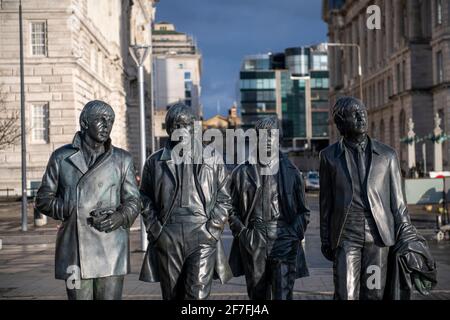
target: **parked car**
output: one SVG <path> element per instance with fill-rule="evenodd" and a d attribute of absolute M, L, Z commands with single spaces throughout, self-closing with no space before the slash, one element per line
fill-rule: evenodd
<path fill-rule="evenodd" d="M 306 174 L 305 183 L 305 187 L 306 191 L 318 191 L 319 189 L 319 175 L 317 171 L 311 171 Z"/>

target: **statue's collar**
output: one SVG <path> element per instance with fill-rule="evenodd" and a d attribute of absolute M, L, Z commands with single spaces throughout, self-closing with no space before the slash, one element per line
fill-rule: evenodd
<path fill-rule="evenodd" d="M 76 133 L 72 142 L 72 147 L 77 149 L 81 149 L 82 139 L 82 135 L 80 131 L 76 132 Z M 112 146 L 112 141 L 109 137 L 105 143 L 104 142 L 105 150 L 106 151 L 110 150 Z"/>

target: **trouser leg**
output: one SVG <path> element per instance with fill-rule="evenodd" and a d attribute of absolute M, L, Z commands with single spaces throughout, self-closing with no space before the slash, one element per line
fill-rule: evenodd
<path fill-rule="evenodd" d="M 108 276 L 110 277 L 105 277 L 93 279 L 94 296 L 94 300 L 121 300 L 122 298 L 123 285 L 124 281 L 124 276 Z"/>
<path fill-rule="evenodd" d="M 277 259 L 270 259 L 269 266 L 270 270 L 271 286 L 272 300 L 293 300 L 293 289 L 295 282 L 295 273 L 296 269 L 295 263 L 284 261 Z"/>
<path fill-rule="evenodd" d="M 335 288 L 334 299 L 339 300 L 355 300 L 359 299 L 360 284 L 361 252 L 362 248 L 358 245 L 356 245 L 349 241 L 343 241 L 340 246 L 336 250 L 333 268 L 334 276 L 334 284 Z"/>
<path fill-rule="evenodd" d="M 272 244 L 269 248 L 269 264 L 271 283 L 272 300 L 293 300 L 293 290 L 295 282 L 297 257 L 300 243 L 296 235 L 291 233 L 291 229 L 287 228 L 278 228 L 275 234 L 277 237 L 270 243 Z"/>
<path fill-rule="evenodd" d="M 69 289 L 67 286 L 67 282 L 66 285 L 66 289 L 67 295 L 69 300 L 92 300 L 94 296 L 93 293 L 94 293 L 93 286 L 93 279 L 80 279 L 79 282 L 79 286 L 81 286 L 77 289 L 78 288 Z"/>
<path fill-rule="evenodd" d="M 155 245 L 158 263 L 158 268 L 160 279 L 160 283 L 162 294 L 162 298 L 165 300 L 181 299 L 183 294 L 180 290 L 180 284 L 179 279 L 182 272 L 184 259 L 182 243 L 182 224 L 166 224 L 162 232 Z"/>
<path fill-rule="evenodd" d="M 361 277 L 361 283 L 360 300 L 382 300 L 383 298 L 386 281 L 388 256 L 389 252 L 389 247 L 382 246 L 381 242 L 378 239 L 377 234 L 374 234 L 373 228 L 370 228 L 366 221 L 365 237 L 366 238 L 362 252 Z"/>
<path fill-rule="evenodd" d="M 270 299 L 270 279 L 266 271 L 267 262 L 266 245 L 266 240 L 257 229 L 247 229 L 239 236 L 239 243 L 242 261 L 243 262 L 249 300 L 265 300 Z"/>
<path fill-rule="evenodd" d="M 185 298 L 189 300 L 203 300 L 208 298 L 210 294 L 214 271 L 216 260 L 216 244 L 210 244 L 200 243 L 198 247 L 185 261 L 184 282 Z"/>

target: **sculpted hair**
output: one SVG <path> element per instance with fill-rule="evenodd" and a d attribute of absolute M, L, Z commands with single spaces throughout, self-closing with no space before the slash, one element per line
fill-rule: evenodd
<path fill-rule="evenodd" d="M 362 101 L 353 97 L 340 97 L 336 102 L 333 107 L 332 110 L 332 115 L 333 119 L 339 130 L 344 119 L 346 110 L 348 110 L 356 106 L 358 106 L 365 109 L 366 108 Z"/>
<path fill-rule="evenodd" d="M 84 107 L 80 115 L 80 117 L 79 121 L 81 130 L 83 130 L 83 124 L 88 123 L 89 118 L 91 118 L 97 115 L 104 114 L 108 115 L 114 118 L 115 118 L 115 114 L 114 111 L 110 105 L 105 102 L 98 100 L 92 100 L 94 101 L 89 101 Z"/>
<path fill-rule="evenodd" d="M 170 130 L 172 129 L 174 123 L 180 118 L 184 117 L 188 118 L 193 121 L 197 120 L 196 119 L 196 118 L 192 111 L 192 108 L 182 103 L 177 103 L 170 106 L 166 114 L 165 120 L 166 126 L 166 130 L 169 135 L 171 134 Z"/>
<path fill-rule="evenodd" d="M 270 116 L 272 117 L 268 117 L 258 120 L 256 124 L 255 123 L 255 128 L 256 130 L 265 129 L 269 130 L 274 129 L 278 129 L 280 138 L 282 137 L 282 128 L 280 122 L 278 118 L 274 116 Z"/>

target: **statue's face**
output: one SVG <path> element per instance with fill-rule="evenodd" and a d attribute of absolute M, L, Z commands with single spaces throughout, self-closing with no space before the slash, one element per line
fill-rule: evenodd
<path fill-rule="evenodd" d="M 110 136 L 112 129 L 114 121 L 114 117 L 112 115 L 106 114 L 97 114 L 92 116 L 88 118 L 88 124 L 86 130 L 87 135 L 93 140 L 99 143 L 103 143 L 107 141 Z"/>
<path fill-rule="evenodd" d="M 345 136 L 351 137 L 354 136 L 359 136 L 367 133 L 368 127 L 367 112 L 365 108 L 360 106 L 354 106 L 345 112 L 344 113 L 344 117 L 343 121 L 341 125 L 345 133 Z"/>
<path fill-rule="evenodd" d="M 267 129 L 266 131 L 267 133 L 267 137 L 266 144 L 267 152 L 270 154 L 272 150 L 272 145 L 278 144 L 279 142 L 279 137 L 275 135 L 272 135 L 272 131 L 271 129 Z M 260 139 L 262 139 L 262 135 L 260 134 L 259 130 L 257 130 L 258 146 L 259 146 Z"/>
<path fill-rule="evenodd" d="M 192 137 L 194 133 L 194 119 L 191 115 L 187 114 L 183 114 L 179 116 L 178 116 L 176 120 L 173 123 L 172 128 L 171 126 L 170 131 L 171 135 L 175 130 L 186 130 Z"/>

